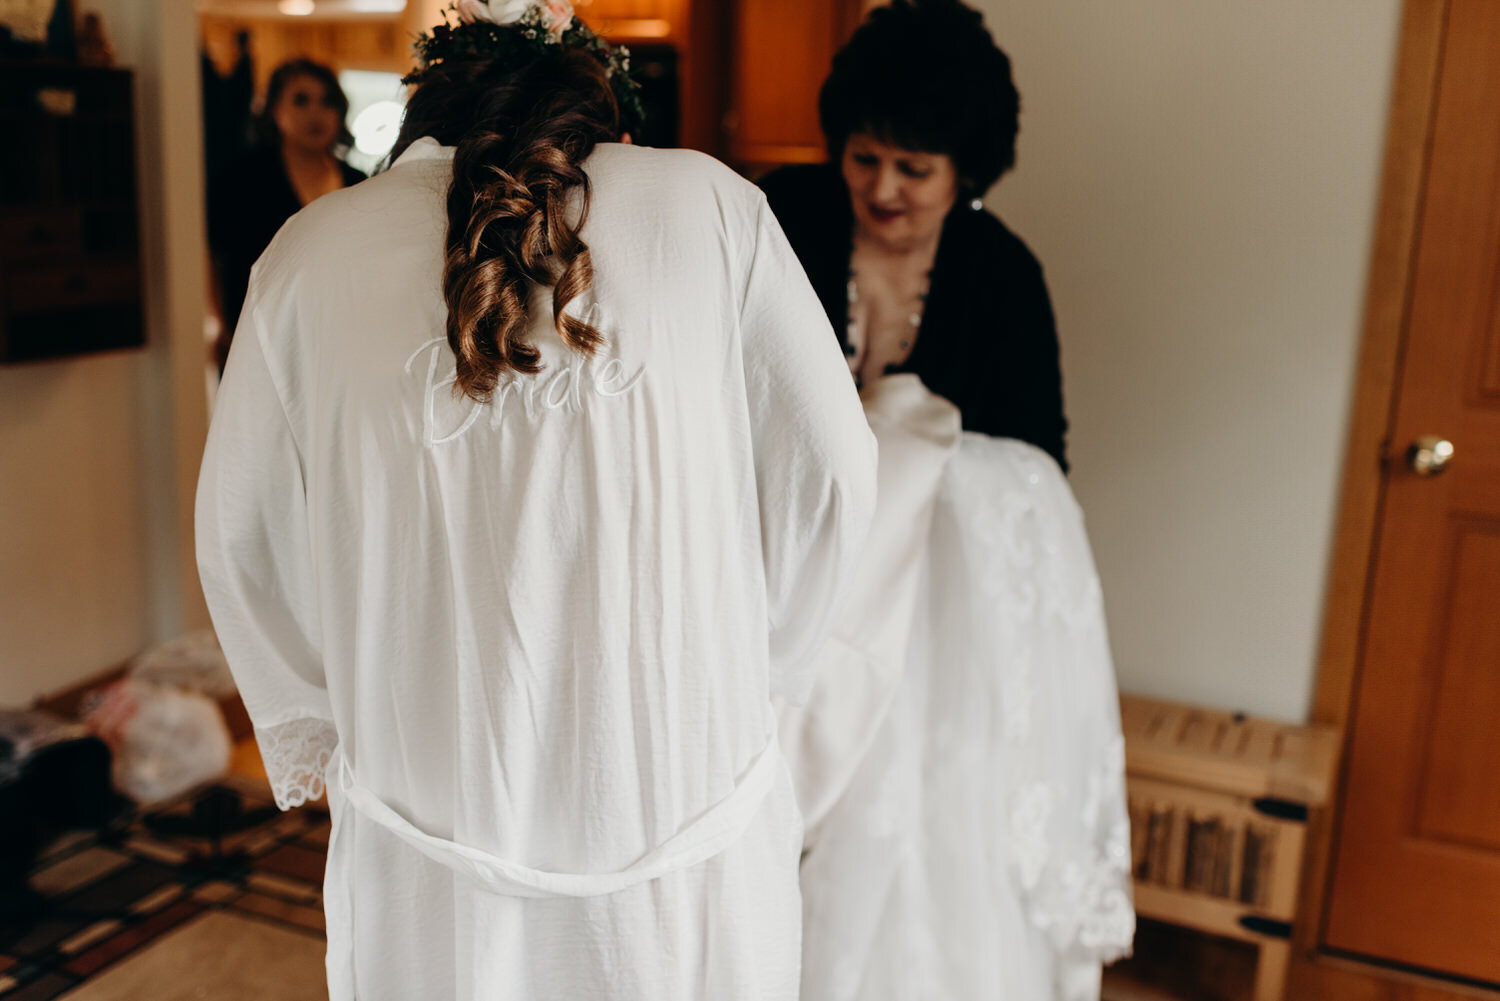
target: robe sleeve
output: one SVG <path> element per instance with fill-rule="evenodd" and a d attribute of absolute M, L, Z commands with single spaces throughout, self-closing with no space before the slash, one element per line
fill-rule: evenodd
<path fill-rule="evenodd" d="M 762 548 L 768 600 L 771 695 L 795 705 L 805 701 L 813 680 L 813 662 L 831 625 L 835 604 L 850 580 L 871 523 L 875 500 L 875 445 L 846 364 L 821 305 L 777 221 L 761 199 L 755 246 L 741 309 L 741 337 L 759 506 Z"/>
<path fill-rule="evenodd" d="M 247 303 L 216 403 L 201 469 L 196 502 L 196 550 L 201 582 L 216 632 L 252 722 L 278 806 L 287 809 L 322 795 L 326 767 L 338 743 L 319 647 L 319 620 L 302 457 L 269 367 L 251 307 Z"/>

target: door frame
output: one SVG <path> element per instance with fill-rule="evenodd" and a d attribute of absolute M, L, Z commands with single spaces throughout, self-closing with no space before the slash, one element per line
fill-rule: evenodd
<path fill-rule="evenodd" d="M 1369 267 L 1354 396 L 1346 442 L 1338 514 L 1320 642 L 1312 721 L 1340 727 L 1346 752 L 1357 694 L 1379 527 L 1383 511 L 1385 467 L 1392 453 L 1389 431 L 1394 415 L 1413 284 L 1413 274 L 1442 58 L 1443 35 L 1452 0 L 1404 0 L 1389 110 L 1374 242 Z M 1388 1001 L 1441 1001 L 1482 998 L 1500 1000 L 1500 992 L 1471 987 L 1325 951 L 1320 947 L 1332 885 L 1332 857 L 1340 818 L 1337 811 L 1348 774 L 1341 768 L 1335 799 L 1310 828 L 1304 881 L 1287 992 L 1287 998 Z"/>

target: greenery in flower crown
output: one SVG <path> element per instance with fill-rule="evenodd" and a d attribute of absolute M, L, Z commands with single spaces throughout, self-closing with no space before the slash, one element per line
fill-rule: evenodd
<path fill-rule="evenodd" d="M 623 45 L 611 46 L 574 15 L 559 35 L 552 34 L 547 25 L 546 13 L 540 5 L 534 4 L 516 22 L 503 26 L 480 20 L 467 23 L 456 18 L 456 4 L 444 10 L 444 23 L 417 37 L 412 48 L 420 66 L 402 79 L 405 84 L 420 84 L 428 69 L 450 60 L 479 60 L 518 63 L 548 52 L 558 45 L 585 50 L 604 66 L 619 109 L 621 130 L 638 134 L 645 120 L 639 85 L 630 73 L 630 51 Z M 449 23 L 451 11 L 457 23 Z"/>

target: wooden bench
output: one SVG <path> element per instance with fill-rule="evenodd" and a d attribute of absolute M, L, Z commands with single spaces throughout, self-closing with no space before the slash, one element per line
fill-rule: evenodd
<path fill-rule="evenodd" d="M 1142 916 L 1250 943 L 1259 948 L 1253 996 L 1256 1001 L 1281 1001 L 1297 912 L 1308 813 L 1326 803 L 1331 793 L 1338 751 L 1338 731 L 1326 726 L 1294 726 L 1245 716 L 1127 695 L 1121 697 L 1137 912 Z"/>

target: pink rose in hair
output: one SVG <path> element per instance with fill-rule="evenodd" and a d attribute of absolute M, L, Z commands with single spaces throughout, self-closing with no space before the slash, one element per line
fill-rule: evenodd
<path fill-rule="evenodd" d="M 544 9 L 549 22 L 548 31 L 554 37 L 559 37 L 570 25 L 574 16 L 573 8 L 569 0 L 545 0 Z"/>

